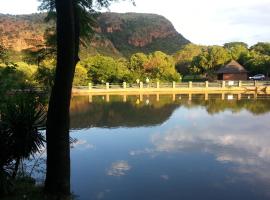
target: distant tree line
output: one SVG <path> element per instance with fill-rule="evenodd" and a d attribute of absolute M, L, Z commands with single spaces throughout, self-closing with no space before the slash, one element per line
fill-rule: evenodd
<path fill-rule="evenodd" d="M 134 83 L 139 80 L 143 82 L 148 78 L 152 81 L 159 81 L 163 82 L 180 81 L 182 77 L 186 77 L 193 75 L 207 78 L 211 77 L 215 77 L 215 71 L 233 59 L 237 61 L 245 67 L 251 75 L 262 73 L 268 76 L 270 72 L 270 43 L 258 43 L 250 47 L 247 44 L 240 42 L 227 43 L 222 46 L 206 46 L 191 44 L 186 45 L 173 55 L 168 55 L 160 51 L 157 51 L 149 54 L 139 53 L 132 54 L 129 59 L 123 58 L 115 58 L 101 55 L 89 56 L 82 60 L 77 65 L 73 85 L 86 85 L 90 82 L 96 84 L 102 84 L 106 82 L 115 83 L 121 83 L 123 82 Z M 54 54 L 55 50 L 52 48 L 41 49 L 40 51 L 25 51 L 23 55 L 23 61 L 13 63 L 9 56 L 9 51 L 0 45 L 0 81 L 2 89 L 10 87 L 18 87 L 25 85 L 43 86 L 49 89 L 53 84 L 56 63 Z"/>
<path fill-rule="evenodd" d="M 122 58 L 118 59 L 106 56 L 98 55 L 86 58 L 78 63 L 76 67 L 73 85 L 77 86 L 86 85 L 90 82 L 96 84 L 102 84 L 107 82 L 112 83 L 121 83 L 123 82 L 134 83 L 139 80 L 144 82 L 147 78 L 151 81 L 159 81 L 164 82 L 179 81 L 181 76 L 175 69 L 175 62 L 173 57 L 162 52 L 158 51 L 151 54 L 137 53 L 132 55 L 129 60 Z M 0 64 L 0 79 L 3 84 L 11 88 L 21 87 L 22 85 L 29 84 L 36 86 L 43 86 L 49 89 L 53 85 L 56 60 L 52 57 L 48 57 L 37 63 L 32 59 L 28 57 L 37 55 L 27 53 L 24 61 L 18 62 L 7 62 Z"/>
<path fill-rule="evenodd" d="M 229 61 L 234 60 L 238 61 L 241 64 L 248 70 L 249 74 L 256 74 L 260 73 L 264 74 L 268 76 L 270 69 L 270 43 L 263 43 L 261 42 L 254 45 L 249 48 L 248 45 L 242 42 L 230 42 L 232 43 L 227 43 L 222 46 L 202 46 L 193 44 L 189 44 L 185 46 L 180 50 L 174 54 L 174 58 L 176 63 L 176 67 L 177 71 L 183 75 L 193 74 L 208 75 L 213 75 L 214 72 L 222 66 L 228 63 Z"/>

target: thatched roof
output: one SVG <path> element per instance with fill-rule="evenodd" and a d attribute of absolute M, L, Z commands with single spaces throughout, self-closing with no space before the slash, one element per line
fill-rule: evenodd
<path fill-rule="evenodd" d="M 219 69 L 216 73 L 219 74 L 232 74 L 243 73 L 247 73 L 247 70 L 241 65 L 236 61 L 234 60 L 233 59 L 230 63 L 223 67 Z"/>

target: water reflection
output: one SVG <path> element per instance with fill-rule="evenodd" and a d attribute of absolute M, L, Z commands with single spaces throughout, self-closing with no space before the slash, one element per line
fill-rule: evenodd
<path fill-rule="evenodd" d="M 270 160 L 270 112 L 270 101 L 269 96 L 249 94 L 233 94 L 208 94 L 207 101 L 204 94 L 192 95 L 192 99 L 187 95 L 175 95 L 175 99 L 170 95 L 159 95 L 158 100 L 156 95 L 126 96 L 123 102 L 123 96 L 110 96 L 109 102 L 101 96 L 92 96 L 90 104 L 88 97 L 74 97 L 72 103 L 72 122 L 73 126 L 72 137 L 79 139 L 72 150 L 72 187 L 74 192 L 79 195 L 81 200 L 94 199 L 104 199 L 113 200 L 124 199 L 135 200 L 139 199 L 144 200 L 176 200 L 180 199 L 195 200 L 199 199 L 262 200 L 270 199 L 270 172 L 269 168 Z"/>
<path fill-rule="evenodd" d="M 131 168 L 131 167 L 128 163 L 127 161 L 119 161 L 112 163 L 112 164 L 110 168 L 107 173 L 107 175 L 112 176 L 122 176 L 126 175 L 126 174 Z"/>
<path fill-rule="evenodd" d="M 214 114 L 228 110 L 235 112 L 239 112 L 242 110 L 247 110 L 254 114 L 263 114 L 270 111 L 270 95 L 240 94 L 221 94 L 183 94 L 161 95 L 160 94 L 154 95 L 132 95 L 130 96 L 110 95 L 110 101 L 103 96 L 91 96 L 91 102 L 89 102 L 89 96 L 76 96 L 72 98 L 71 111 L 71 128 L 76 129 L 95 127 L 108 127 L 108 128 L 124 126 L 129 127 L 152 126 L 164 123 L 178 107 L 183 106 L 190 109 L 196 107 L 201 106 L 205 107 L 209 114 Z M 124 102 L 122 102 L 122 98 L 124 98 Z"/>
<path fill-rule="evenodd" d="M 73 129 L 77 129 L 93 127 L 110 127 L 108 128 L 123 126 L 128 127 L 147 126 L 151 126 L 155 125 L 160 124 L 167 120 L 178 106 L 175 104 L 170 102 L 158 103 L 160 102 L 150 103 L 151 96 L 144 102 L 138 104 L 136 99 L 131 99 L 130 101 L 126 102 L 117 101 L 119 96 L 116 96 L 109 102 L 104 101 L 102 97 L 95 99 L 97 100 L 89 104 L 87 95 L 81 97 L 75 97 L 72 99 L 71 116 L 71 126 Z M 148 99 L 149 103 L 146 103 Z"/>

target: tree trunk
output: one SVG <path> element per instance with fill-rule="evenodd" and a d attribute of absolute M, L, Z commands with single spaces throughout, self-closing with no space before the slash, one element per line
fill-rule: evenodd
<path fill-rule="evenodd" d="M 53 86 L 49 103 L 46 132 L 47 146 L 47 171 L 45 185 L 46 192 L 59 196 L 65 196 L 70 195 L 70 155 L 69 132 L 69 111 L 72 85 L 75 68 L 75 64 L 74 60 L 75 56 L 75 34 L 74 9 L 72 0 L 56 0 L 57 24 L 57 62 L 55 80 L 54 86 Z"/>

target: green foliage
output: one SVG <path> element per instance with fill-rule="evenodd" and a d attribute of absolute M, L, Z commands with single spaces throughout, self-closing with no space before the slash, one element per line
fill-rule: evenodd
<path fill-rule="evenodd" d="M 78 83 L 87 83 L 81 80 L 89 80 L 84 76 L 82 75 L 86 68 L 88 72 L 88 76 L 91 82 L 96 83 L 103 83 L 107 82 L 112 83 L 119 83 L 126 82 L 135 83 L 138 78 L 142 81 L 146 80 L 146 78 L 150 78 L 150 80 L 171 81 L 179 81 L 180 76 L 175 69 L 175 65 L 173 57 L 166 54 L 162 52 L 158 51 L 148 55 L 146 55 L 143 53 L 137 53 L 131 56 L 129 62 L 124 59 L 112 59 L 114 58 L 99 55 L 89 58 L 81 62 L 77 69 L 79 70 L 75 76 L 75 86 Z"/>
<path fill-rule="evenodd" d="M 223 48 L 230 49 L 236 46 L 241 46 L 247 49 L 248 49 L 248 44 L 247 44 L 243 42 L 228 42 L 230 43 L 225 43 L 223 46 L 225 47 Z"/>
<path fill-rule="evenodd" d="M 53 85 L 55 76 L 55 68 L 54 66 L 46 65 L 42 65 L 40 66 L 39 66 L 35 75 L 35 78 L 37 82 L 38 82 L 40 86 L 42 86 L 48 90 L 50 90 Z"/>
<path fill-rule="evenodd" d="M 43 146 L 44 138 L 41 132 L 40 132 L 45 126 L 46 113 L 43 107 L 40 103 L 38 98 L 35 94 L 29 93 L 25 93 L 23 94 L 17 94 L 11 97 L 2 110 L 1 115 L 1 122 L 6 134 L 8 135 L 10 140 L 13 141 L 13 145 L 11 148 L 13 152 L 12 153 L 15 159 L 22 159 L 29 158 L 29 156 L 39 151 L 42 146 Z"/>
<path fill-rule="evenodd" d="M 9 90 L 13 89 L 17 89 L 35 84 L 34 75 L 36 72 L 37 67 L 33 65 L 29 65 L 23 62 L 16 62 L 18 63 L 14 63 L 4 64 L 0 65 L 0 86 L 1 84 L 0 91 L 0 96 L 2 93 L 2 95 L 6 93 Z"/>
<path fill-rule="evenodd" d="M 222 47 L 220 46 L 210 46 L 205 49 L 203 49 L 202 53 L 197 56 L 195 56 L 192 62 L 192 67 L 194 72 L 198 72 L 203 74 L 207 73 L 211 73 L 213 72 L 226 63 L 231 60 L 231 57 L 228 51 Z"/>
<path fill-rule="evenodd" d="M 132 74 L 133 79 L 133 83 L 136 79 L 139 79 L 143 81 L 147 78 L 150 78 L 151 80 L 170 81 L 179 81 L 180 77 L 180 75 L 176 72 L 175 67 L 175 63 L 173 57 L 159 51 L 153 53 L 152 54 L 146 55 L 142 53 L 137 53 L 131 56 L 129 63 L 129 68 Z"/>
<path fill-rule="evenodd" d="M 13 182 L 18 170 L 18 166 L 23 159 L 27 159 L 31 155 L 33 155 L 37 152 L 39 152 L 40 148 L 43 147 L 45 140 L 43 135 L 41 132 L 45 125 L 46 113 L 43 107 L 40 103 L 37 95 L 33 93 L 17 93 L 10 96 L 5 102 L 1 102 L 0 112 L 1 116 L 0 123 L 0 184 L 0 196 L 8 193 L 12 191 L 13 187 Z"/>
<path fill-rule="evenodd" d="M 175 65 L 173 57 L 165 54 L 165 53 L 158 51 L 153 53 L 148 56 L 148 60 L 145 64 L 144 62 L 144 69 L 145 73 L 144 74 L 152 79 L 154 79 L 164 81 L 179 81 L 180 77 L 180 75 L 176 72 L 175 67 Z"/>
<path fill-rule="evenodd" d="M 262 54 L 270 56 L 270 43 L 266 43 L 260 42 L 256 44 L 250 48 L 250 49 Z"/>
<path fill-rule="evenodd" d="M 93 83 L 102 83 L 106 82 L 115 83 L 119 83 L 125 81 L 129 74 L 129 71 L 123 60 L 116 60 L 110 57 L 103 56 L 99 55 L 96 56 L 92 57 L 91 57 L 81 62 L 82 66 L 86 68 L 88 71 L 88 75 L 90 79 Z"/>
<path fill-rule="evenodd" d="M 231 59 L 236 60 L 240 63 L 243 64 L 244 64 L 245 60 L 245 57 L 249 54 L 249 50 L 247 44 L 239 42 L 234 42 L 230 43 L 226 43 L 224 46 L 225 49 L 230 53 Z"/>
<path fill-rule="evenodd" d="M 73 83 L 74 86 L 84 86 L 88 84 L 89 82 L 88 74 L 86 73 L 88 73 L 86 69 L 82 66 L 79 64 L 77 64 L 75 71 L 75 73 Z"/>
<path fill-rule="evenodd" d="M 37 70 L 37 66 L 35 65 L 30 65 L 24 62 L 17 62 L 15 63 L 14 64 L 14 65 L 17 71 L 23 73 L 23 74 L 26 79 L 25 81 L 28 82 L 34 81 L 34 74 L 35 74 Z"/>
<path fill-rule="evenodd" d="M 148 63 L 148 56 L 143 53 L 135 53 L 137 54 L 133 54 L 130 59 L 129 65 L 129 69 L 133 72 L 137 72 L 141 75 L 144 69 L 144 66 L 147 61 Z"/>
<path fill-rule="evenodd" d="M 201 54 L 204 47 L 199 45 L 193 44 L 189 44 L 187 45 L 186 45 L 174 54 L 174 59 L 176 63 L 176 68 L 178 72 L 184 75 L 186 75 L 190 73 L 189 69 L 190 69 L 192 62 L 193 58 L 198 55 Z"/>
<path fill-rule="evenodd" d="M 0 66 L 0 86 L 1 84 L 0 91 L 1 99 L 3 99 L 7 91 L 13 89 L 18 89 L 25 86 L 29 85 L 28 78 L 26 71 L 22 71 L 24 70 L 21 68 L 18 70 L 16 65 L 9 64 L 11 65 L 4 65 Z"/>
<path fill-rule="evenodd" d="M 253 50 L 245 57 L 245 65 L 248 71 L 252 74 L 264 74 L 268 75 L 270 72 L 270 56 L 262 54 Z"/>

